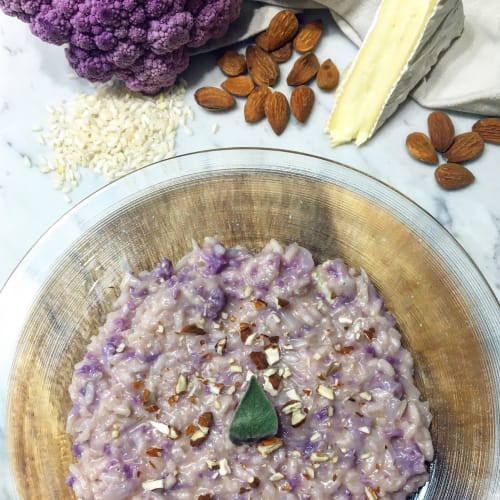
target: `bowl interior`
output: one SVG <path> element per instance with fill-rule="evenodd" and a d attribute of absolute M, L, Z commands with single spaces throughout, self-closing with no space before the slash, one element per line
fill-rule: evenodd
<path fill-rule="evenodd" d="M 65 419 L 71 405 L 68 390 L 74 364 L 82 358 L 89 339 L 97 330 L 116 296 L 124 261 L 137 270 L 152 268 L 164 255 L 177 260 L 190 249 L 192 239 L 200 241 L 206 235 L 220 235 L 227 245 L 241 244 L 257 251 L 272 237 L 284 243 L 296 242 L 310 249 L 317 262 L 337 256 L 345 258 L 349 264 L 366 270 L 398 321 L 405 345 L 414 356 L 417 385 L 429 402 L 433 416 L 432 434 L 437 454 L 429 485 L 419 496 L 427 498 L 486 498 L 498 473 L 495 468 L 495 413 L 492 409 L 493 380 L 492 370 L 486 357 L 481 329 L 463 292 L 464 288 L 449 271 L 451 267 L 427 242 L 392 211 L 358 193 L 335 183 L 296 173 L 263 170 L 256 172 L 225 171 L 156 184 L 106 216 L 77 239 L 54 265 L 27 317 L 21 332 L 11 379 L 8 417 L 10 457 L 19 494 L 24 498 L 68 498 L 73 493 L 65 484 L 71 455 L 71 443 L 65 432 Z"/>

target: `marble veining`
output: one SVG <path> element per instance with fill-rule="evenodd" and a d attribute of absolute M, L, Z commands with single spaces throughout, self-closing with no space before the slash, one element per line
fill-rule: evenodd
<path fill-rule="evenodd" d="M 177 153 L 231 146 L 261 146 L 296 150 L 326 157 L 352 166 L 377 178 L 395 188 L 424 208 L 452 233 L 478 266 L 496 295 L 500 298 L 500 204 L 498 193 L 500 182 L 500 146 L 487 145 L 484 154 L 470 166 L 477 181 L 464 191 L 445 192 L 435 183 L 433 168 L 413 160 L 406 151 L 405 140 L 408 133 L 418 130 L 425 131 L 428 111 L 412 101 L 407 101 L 373 138 L 363 148 L 347 145 L 332 149 L 323 130 L 333 104 L 334 94 L 322 92 L 312 83 L 317 100 L 307 124 L 301 126 L 292 118 L 282 137 L 275 136 L 266 122 L 248 126 L 243 119 L 243 100 L 238 100 L 236 110 L 215 115 L 197 107 L 193 97 L 195 89 L 204 85 L 218 85 L 225 79 L 215 64 L 215 54 L 204 54 L 192 58 L 190 67 L 184 76 L 188 84 L 186 99 L 193 109 L 196 117 L 188 123 L 192 136 L 180 128 L 176 143 Z M 45 125 L 47 107 L 72 98 L 79 91 L 92 92 L 92 85 L 77 79 L 68 79 L 70 70 L 63 53 L 63 48 L 46 45 L 32 36 L 27 25 L 0 14 L 0 287 L 29 248 L 70 206 L 59 192 L 53 191 L 51 178 L 37 171 L 37 158 L 46 152 L 33 129 Z M 324 12 L 326 23 L 325 35 L 316 51 L 321 62 L 330 56 L 341 71 L 351 62 L 356 49 L 339 31 Z M 7 500 L 13 497 L 6 457 L 5 424 L 0 423 L 0 499 Z M 104 179 L 84 170 L 81 185 L 70 194 L 75 204 L 105 184 Z M 457 133 L 468 131 L 477 117 L 451 113 Z M 277 88 L 290 95 L 283 75 Z M 280 67 L 285 76 L 294 62 L 290 61 Z M 7 378 L 9 366 L 0 366 L 0 377 Z M 25 155 L 32 159 L 33 166 L 28 166 L 24 160 Z M 214 124 L 219 125 L 216 134 L 211 130 Z M 0 399 L 5 402 L 6 394 L 0 394 Z"/>

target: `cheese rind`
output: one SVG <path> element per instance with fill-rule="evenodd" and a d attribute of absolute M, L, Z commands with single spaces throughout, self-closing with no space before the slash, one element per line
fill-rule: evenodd
<path fill-rule="evenodd" d="M 439 56 L 462 32 L 464 20 L 462 4 L 459 0 L 383 0 L 372 25 L 355 59 L 347 71 L 337 93 L 335 107 L 327 125 L 327 129 L 333 146 L 354 140 L 358 146 L 363 143 L 392 115 L 399 105 L 422 78 L 426 75 L 437 61 Z"/>

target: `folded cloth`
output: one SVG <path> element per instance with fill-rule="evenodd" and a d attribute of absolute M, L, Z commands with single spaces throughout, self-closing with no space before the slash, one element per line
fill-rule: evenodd
<path fill-rule="evenodd" d="M 423 106 L 435 109 L 439 108 L 492 116 L 500 116 L 500 11 L 499 0 L 462 0 L 465 14 L 465 25 L 463 33 L 440 58 L 429 74 L 420 82 L 412 93 L 412 97 Z M 243 2 L 243 11 L 238 21 L 233 25 L 225 38 L 205 47 L 204 51 L 227 45 L 254 35 L 266 28 L 271 18 L 283 7 L 300 10 L 307 9 L 327 8 L 340 28 L 347 37 L 359 46 L 370 28 L 381 0 L 262 0 L 261 2 L 247 1 Z"/>

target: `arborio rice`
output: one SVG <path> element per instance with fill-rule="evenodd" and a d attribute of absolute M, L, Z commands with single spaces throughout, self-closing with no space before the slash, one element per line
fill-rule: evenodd
<path fill-rule="evenodd" d="M 428 480 L 426 462 L 433 459 L 433 448 L 428 428 L 432 417 L 412 381 L 412 356 L 401 346 L 395 323 L 364 271 L 356 272 L 338 258 L 315 267 L 310 253 L 296 244 L 284 247 L 273 240 L 257 255 L 239 247 L 226 249 L 218 239 L 208 238 L 174 266 L 165 258 L 152 272 L 126 273 L 116 306 L 89 345 L 87 354 L 76 366 L 70 389 L 73 405 L 67 421 L 77 463 L 71 464 L 68 482 L 79 499 L 161 498 L 190 499 L 280 498 L 317 499 L 405 499 Z M 230 422 L 253 374 L 279 414 L 279 434 L 260 443 L 235 445 L 228 438 Z"/>

